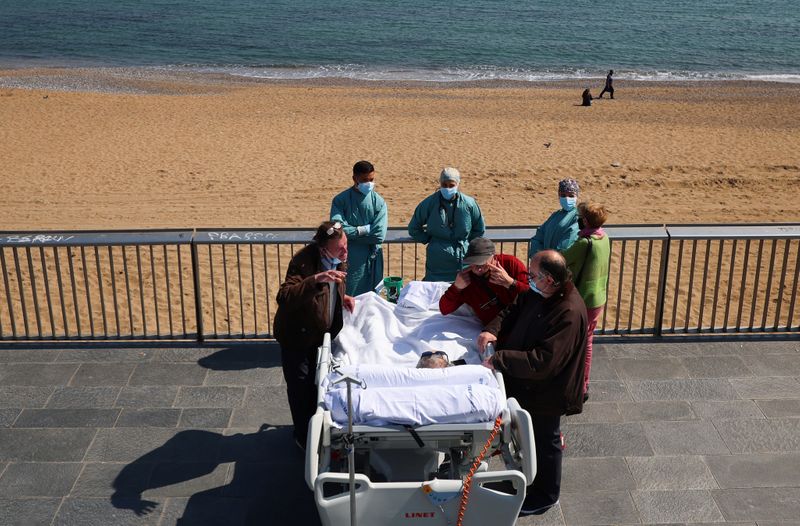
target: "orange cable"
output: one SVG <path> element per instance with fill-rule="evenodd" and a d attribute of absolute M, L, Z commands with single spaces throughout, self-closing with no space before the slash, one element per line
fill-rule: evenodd
<path fill-rule="evenodd" d="M 463 526 L 463 521 L 470 492 L 473 477 L 477 469 L 482 461 L 495 438 L 500 428 L 502 420 L 499 415 L 495 421 L 494 427 L 488 439 L 481 452 L 475 460 L 469 472 L 464 481 L 456 526 Z"/>

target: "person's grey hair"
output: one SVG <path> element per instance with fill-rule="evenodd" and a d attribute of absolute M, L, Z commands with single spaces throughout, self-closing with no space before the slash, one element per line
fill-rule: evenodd
<path fill-rule="evenodd" d="M 435 355 L 423 357 L 418 361 L 416 368 L 445 368 L 450 366 L 450 364 L 446 358 L 440 355 Z"/>
<path fill-rule="evenodd" d="M 451 180 L 457 182 L 455 183 L 460 183 L 461 178 L 460 173 L 456 168 L 452 167 L 445 167 L 440 174 L 440 183 Z"/>

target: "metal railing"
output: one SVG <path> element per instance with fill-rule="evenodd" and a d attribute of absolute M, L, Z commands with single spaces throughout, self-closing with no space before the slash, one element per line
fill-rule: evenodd
<path fill-rule="evenodd" d="M 123 232 L 0 233 L 0 340 L 227 339 L 270 338 L 272 321 L 276 308 L 275 297 L 292 254 L 310 241 L 313 232 L 307 229 L 235 230 L 203 229 Z M 800 224 L 766 225 L 639 225 L 606 227 L 612 244 L 607 307 L 596 333 L 600 335 L 636 335 L 780 333 L 800 333 L 800 314 L 795 316 L 800 265 Z M 385 275 L 402 275 L 407 281 L 424 276 L 425 247 L 411 240 L 404 229 L 391 228 L 384 245 Z M 497 243 L 498 251 L 526 259 L 529 238 L 536 232 L 532 227 L 489 228 L 486 235 Z"/>

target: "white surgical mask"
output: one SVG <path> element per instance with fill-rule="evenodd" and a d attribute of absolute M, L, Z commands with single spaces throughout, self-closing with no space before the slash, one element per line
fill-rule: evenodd
<path fill-rule="evenodd" d="M 458 186 L 454 186 L 456 187 L 448 188 L 440 188 L 440 192 L 442 196 L 443 197 L 447 200 L 449 200 L 453 198 L 456 194 L 458 190 Z"/>
<path fill-rule="evenodd" d="M 559 197 L 559 202 L 562 209 L 569 212 L 569 211 L 573 210 L 576 206 L 577 201 L 577 197 Z"/>
<path fill-rule="evenodd" d="M 358 183 L 357 188 L 362 194 L 367 195 L 374 189 L 375 183 L 373 182 L 361 182 L 363 183 Z"/>

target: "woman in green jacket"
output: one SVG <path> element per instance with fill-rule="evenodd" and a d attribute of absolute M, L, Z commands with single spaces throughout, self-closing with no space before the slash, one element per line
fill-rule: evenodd
<path fill-rule="evenodd" d="M 573 281 L 585 303 L 587 310 L 587 345 L 584 387 L 584 398 L 588 400 L 588 390 L 592 352 L 593 334 L 607 301 L 607 287 L 609 271 L 610 240 L 602 228 L 606 221 L 608 214 L 604 206 L 592 203 L 581 202 L 578 206 L 578 220 L 580 228 L 577 241 L 562 253 L 573 275 Z"/>

